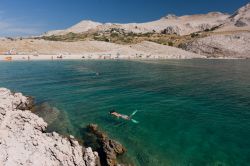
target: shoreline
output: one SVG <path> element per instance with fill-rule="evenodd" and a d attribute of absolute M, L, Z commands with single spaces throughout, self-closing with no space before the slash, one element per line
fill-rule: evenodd
<path fill-rule="evenodd" d="M 42 118 L 31 112 L 31 110 L 34 105 L 33 100 L 29 97 L 24 96 L 22 93 L 13 92 L 8 89 L 0 87 L 0 165 L 32 165 L 36 166 L 41 165 L 70 165 L 87 166 L 98 165 L 99 158 L 98 153 L 92 150 L 92 148 L 81 146 L 77 140 L 71 135 L 69 137 L 65 137 L 55 132 L 46 132 L 48 125 Z"/>
<path fill-rule="evenodd" d="M 31 55 L 27 54 L 23 55 L 0 55 L 0 62 L 3 61 L 3 62 L 14 61 L 46 61 L 50 60 L 51 61 L 70 60 L 133 60 L 137 61 L 144 60 L 152 61 L 157 60 L 185 60 L 196 59 L 215 60 L 245 60 L 249 58 L 246 58 L 227 57 L 209 58 L 203 57 L 197 58 L 192 57 L 190 58 L 185 57 L 183 58 L 177 58 L 170 57 L 172 58 L 157 56 L 156 54 L 156 56 L 152 58 L 144 57 L 137 57 L 125 55 L 121 57 L 116 57 L 109 53 L 104 53 L 100 55 L 100 53 L 98 54 L 88 54 L 62 55 L 57 55 L 53 54 L 49 55 Z M 111 57 L 105 57 L 105 55 L 109 55 Z"/>
<path fill-rule="evenodd" d="M 113 166 L 124 163 L 118 163 L 117 156 L 127 152 L 124 146 L 118 142 L 110 138 L 94 124 L 85 127 L 90 129 L 90 134 L 93 134 L 98 140 L 99 146 L 102 148 L 101 151 L 85 144 L 80 144 L 75 136 L 69 135 L 65 136 L 57 133 L 56 131 L 48 132 L 47 128 L 49 124 L 41 117 L 34 113 L 32 110 L 36 104 L 34 102 L 34 98 L 26 96 L 21 93 L 13 92 L 8 89 L 0 87 L 0 165 L 66 165 L 89 166 L 98 166 L 102 165 Z M 96 141 L 95 140 L 88 140 L 90 141 Z"/>

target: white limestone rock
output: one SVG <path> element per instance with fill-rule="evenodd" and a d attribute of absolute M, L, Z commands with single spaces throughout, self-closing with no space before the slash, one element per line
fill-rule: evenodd
<path fill-rule="evenodd" d="M 24 96 L 20 93 L 13 93 L 9 90 L 5 88 L 0 88 L 0 165 L 7 166 L 17 166 L 21 165 L 30 166 L 57 166 L 61 165 L 70 166 L 94 166 L 99 164 L 98 160 L 99 160 L 97 152 L 93 152 L 91 148 L 84 149 L 73 137 L 65 138 L 61 136 L 55 132 L 51 133 L 45 133 L 47 125 L 43 119 L 32 113 L 28 110 L 20 110 L 17 108 L 21 103 L 26 104 L 29 102 L 28 98 Z"/>

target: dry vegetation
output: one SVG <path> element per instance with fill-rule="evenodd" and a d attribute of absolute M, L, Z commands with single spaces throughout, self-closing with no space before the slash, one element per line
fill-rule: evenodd
<path fill-rule="evenodd" d="M 55 36 L 56 35 L 42 37 L 44 40 L 55 41 L 73 42 L 78 41 L 90 41 L 88 40 L 101 41 L 108 42 L 117 44 L 128 45 L 140 43 L 144 41 L 148 41 L 156 43 L 163 45 L 166 45 L 180 48 L 184 48 L 186 44 L 190 43 L 201 38 L 207 37 L 213 35 L 222 34 L 226 35 L 227 34 L 237 33 L 242 31 L 238 31 L 230 32 L 232 31 L 224 32 L 218 32 L 215 30 L 219 28 L 219 26 L 208 29 L 190 34 L 188 35 L 182 35 L 182 36 L 175 34 L 167 34 L 163 32 L 161 33 L 152 32 L 146 33 L 138 33 L 128 32 L 122 29 L 114 28 L 104 31 L 95 32 L 77 33 L 69 33 L 65 35 L 61 35 Z"/>
<path fill-rule="evenodd" d="M 151 32 L 147 33 L 141 33 L 125 32 L 124 30 L 116 29 L 112 29 L 109 31 L 102 32 L 82 33 L 69 33 L 65 35 L 61 35 L 55 36 L 56 35 L 48 36 L 43 36 L 42 39 L 52 41 L 61 41 L 70 42 L 79 41 L 92 40 L 109 42 L 113 43 L 126 45 L 129 44 L 135 44 L 139 43 L 143 41 L 149 41 L 164 45 L 178 47 L 182 44 L 193 40 L 198 38 L 207 36 L 212 31 L 207 31 L 194 33 L 187 35 L 182 36 L 175 34 L 168 34 Z"/>

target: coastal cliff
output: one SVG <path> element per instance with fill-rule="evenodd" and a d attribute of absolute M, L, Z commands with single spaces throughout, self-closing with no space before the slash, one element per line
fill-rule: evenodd
<path fill-rule="evenodd" d="M 13 93 L 9 90 L 5 88 L 0 88 L 0 165 L 9 166 L 25 165 L 26 166 L 42 166 L 40 165 L 48 166 L 57 165 L 80 166 L 93 166 L 100 165 L 99 160 L 98 152 L 93 152 L 91 148 L 87 148 L 83 147 L 71 136 L 67 138 L 61 136 L 55 132 L 50 133 L 46 133 L 47 123 L 41 118 L 29 111 L 32 105 L 32 101 L 31 98 L 25 96 L 20 93 Z"/>

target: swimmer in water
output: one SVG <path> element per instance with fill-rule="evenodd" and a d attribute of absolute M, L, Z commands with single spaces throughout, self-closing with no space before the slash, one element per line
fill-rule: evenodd
<path fill-rule="evenodd" d="M 119 113 L 113 110 L 108 113 L 118 118 L 122 118 L 122 119 L 130 121 L 130 120 L 134 123 L 139 123 L 139 122 L 133 119 L 132 120 L 132 116 L 134 116 L 136 114 L 137 110 L 133 112 L 130 116 L 122 114 Z"/>
<path fill-rule="evenodd" d="M 109 113 L 114 116 L 118 118 L 121 118 L 126 120 L 130 120 L 131 119 L 130 116 L 118 113 L 114 111 L 110 111 Z"/>

